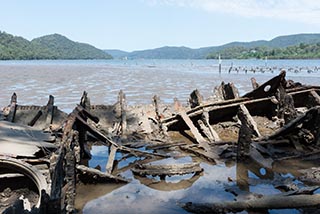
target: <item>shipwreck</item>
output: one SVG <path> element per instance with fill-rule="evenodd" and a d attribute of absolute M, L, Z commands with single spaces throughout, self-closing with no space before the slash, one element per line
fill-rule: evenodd
<path fill-rule="evenodd" d="M 213 96 L 205 100 L 198 90 L 191 92 L 188 104 L 184 106 L 175 98 L 172 105 L 162 104 L 158 96 L 152 97 L 152 105 L 136 106 L 128 106 L 124 92 L 120 90 L 117 102 L 113 105 L 92 105 L 86 91 L 70 115 L 62 111 L 54 104 L 54 97 L 50 95 L 47 105 L 41 106 L 25 106 L 18 104 L 18 96 L 14 93 L 8 106 L 4 107 L 0 113 L 0 213 L 76 213 L 75 201 L 77 196 L 76 191 L 77 183 L 129 183 L 131 179 L 121 176 L 122 172 L 130 170 L 136 179 L 140 179 L 143 184 L 155 184 L 151 177 L 159 177 L 161 182 L 165 182 L 167 176 L 193 174 L 186 185 L 192 185 L 204 171 L 200 162 L 205 162 L 213 165 L 222 163 L 237 164 L 237 188 L 225 190 L 234 194 L 236 200 L 206 203 L 190 201 L 178 205 L 190 213 L 225 213 L 245 211 L 261 211 L 266 212 L 271 209 L 316 209 L 320 204 L 320 196 L 317 192 L 320 182 L 320 168 L 293 169 L 284 167 L 289 160 L 310 161 L 318 161 L 320 151 L 320 86 L 308 86 L 285 79 L 286 71 L 282 72 L 263 84 L 259 84 L 252 78 L 252 91 L 240 96 L 233 83 L 223 83 L 215 88 Z M 108 146 L 109 152 L 106 165 L 102 169 L 88 167 L 88 160 L 93 157 L 89 148 L 95 144 Z M 267 181 L 276 188 L 281 189 L 282 193 L 270 196 L 259 195 L 250 193 L 249 184 Z M 152 165 L 154 161 L 173 157 L 173 150 L 175 155 L 198 157 L 187 163 Z M 283 179 L 276 174 L 284 171 L 289 172 L 307 184 L 302 189 L 295 185 L 292 179 Z M 122 167 L 121 162 L 131 157 L 135 157 L 134 162 Z M 258 179 L 249 179 L 248 170 L 257 174 Z M 175 189 L 177 185 L 172 183 L 171 189 Z M 121 154 L 121 158 L 116 157 L 116 153 Z"/>

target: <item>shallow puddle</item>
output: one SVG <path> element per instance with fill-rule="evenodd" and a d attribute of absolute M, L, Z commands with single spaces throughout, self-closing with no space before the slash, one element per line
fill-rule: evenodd
<path fill-rule="evenodd" d="M 236 197 L 245 199 L 249 193 L 253 194 L 270 195 L 282 193 L 282 189 L 281 184 L 289 184 L 301 188 L 307 186 L 297 177 L 301 176 L 300 169 L 306 168 L 307 169 L 315 166 L 315 162 L 311 161 L 294 160 L 274 164 L 274 169 L 267 169 L 256 163 L 252 162 L 235 164 L 232 160 L 228 164 L 214 165 L 203 162 L 199 165 L 203 168 L 203 172 L 171 177 L 166 176 L 164 180 L 157 177 L 147 176 L 143 177 L 133 174 L 129 168 L 120 174 L 122 176 L 133 181 L 125 185 L 106 184 L 104 185 L 79 185 L 77 192 L 77 200 L 81 202 L 83 208 L 82 212 L 86 214 L 103 213 L 121 214 L 124 213 L 153 213 L 157 214 L 166 213 L 189 213 L 180 207 L 180 205 L 187 202 L 210 203 L 214 202 L 233 201 Z M 108 156 L 108 148 L 104 146 L 92 146 L 93 159 L 89 161 L 89 166 L 95 167 L 99 164 L 103 172 Z M 186 156 L 181 158 L 170 158 L 151 162 L 152 165 L 167 164 L 190 163 L 200 161 L 197 157 Z M 301 210 L 286 209 L 288 210 L 269 210 L 269 213 L 301 213 Z M 117 166 L 121 168 L 137 160 L 135 158 L 125 159 L 125 162 Z M 123 158 L 119 153 L 117 159 Z"/>

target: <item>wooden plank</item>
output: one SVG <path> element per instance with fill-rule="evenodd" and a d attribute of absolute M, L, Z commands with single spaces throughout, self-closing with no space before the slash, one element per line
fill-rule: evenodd
<path fill-rule="evenodd" d="M 211 142 L 221 141 L 221 140 L 218 134 L 212 127 L 209 122 L 209 114 L 208 110 L 204 109 L 203 113 L 202 114 L 202 120 L 204 124 L 208 129 L 209 133 L 212 137 L 210 138 L 212 139 Z"/>
<path fill-rule="evenodd" d="M 198 143 L 203 146 L 206 147 L 207 142 L 202 136 L 191 120 L 188 116 L 184 110 L 180 109 L 179 114 L 183 120 L 187 125 L 190 129 L 191 132 L 195 138 Z"/>
<path fill-rule="evenodd" d="M 252 129 L 253 133 L 256 137 L 261 137 L 261 135 L 257 127 L 257 125 L 256 123 L 249 112 L 245 105 L 241 104 L 240 104 L 238 112 L 238 116 L 241 122 L 241 123 L 245 123 L 246 125 Z"/>
<path fill-rule="evenodd" d="M 100 170 L 89 168 L 83 165 L 77 165 L 76 168 L 78 170 L 79 174 L 79 179 L 83 181 L 85 183 L 108 183 L 112 182 L 121 183 L 128 183 L 129 181 L 119 176 L 115 176 L 109 173 L 102 173 Z"/>
<path fill-rule="evenodd" d="M 39 110 L 35 116 L 28 124 L 30 126 L 34 126 L 34 125 L 39 118 L 40 118 L 43 113 L 42 110 Z"/>
<path fill-rule="evenodd" d="M 254 120 L 253 119 L 245 106 L 241 104 L 239 107 L 237 115 L 239 119 L 241 122 L 241 126 L 239 132 L 238 142 L 237 153 L 237 160 L 240 161 L 246 159 L 250 154 L 250 149 L 253 135 L 257 136 L 261 136 L 257 128 L 257 126 Z"/>
<path fill-rule="evenodd" d="M 159 176 L 161 177 L 166 176 L 181 175 L 193 173 L 197 173 L 203 171 L 203 169 L 201 168 L 199 163 L 190 163 L 188 164 L 181 164 L 161 165 L 136 165 L 136 167 L 131 169 L 133 173 L 138 174 L 142 176 L 150 175 L 153 176 Z"/>
<path fill-rule="evenodd" d="M 313 90 L 310 92 L 310 93 L 314 99 L 317 104 L 320 105 L 320 97 L 318 93 Z"/>
<path fill-rule="evenodd" d="M 110 148 L 110 150 L 107 164 L 106 165 L 106 172 L 111 174 L 113 170 L 114 162 L 117 150 L 117 147 L 114 145 L 112 145 L 108 148 Z"/>
<path fill-rule="evenodd" d="M 206 151 L 198 145 L 192 144 L 194 145 L 180 146 L 181 150 L 194 154 L 199 157 L 204 159 L 205 160 L 209 161 L 211 163 L 218 164 L 222 161 L 219 161 L 220 158 L 216 150 L 211 150 L 210 148 L 207 150 Z"/>
<path fill-rule="evenodd" d="M 263 196 L 259 198 L 255 198 L 247 200 L 231 201 L 226 202 L 206 203 L 195 203 L 189 202 L 183 205 L 182 207 L 189 212 L 196 213 L 220 213 L 221 210 L 224 210 L 226 212 L 239 212 L 243 210 L 247 210 L 256 209 L 260 210 L 263 209 L 289 209 L 298 208 L 315 207 L 319 206 L 320 196 L 319 194 L 311 195 L 304 194 L 296 195 L 290 195 L 288 196 L 279 194 L 281 195 L 271 195 Z"/>

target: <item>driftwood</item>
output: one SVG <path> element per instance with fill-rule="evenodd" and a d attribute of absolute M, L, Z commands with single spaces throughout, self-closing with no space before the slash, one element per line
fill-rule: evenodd
<path fill-rule="evenodd" d="M 108 160 L 106 167 L 106 172 L 111 174 L 113 170 L 115 157 L 116 156 L 117 148 L 115 145 L 112 145 L 108 148 L 110 148 Z"/>
<path fill-rule="evenodd" d="M 204 170 L 201 168 L 199 163 L 192 163 L 190 164 L 182 164 L 162 165 L 137 165 L 133 168 L 131 169 L 133 173 L 138 174 L 142 176 L 146 176 L 147 175 L 164 177 L 166 176 L 181 175 L 193 173 L 198 173 Z"/>
<path fill-rule="evenodd" d="M 127 183 L 130 181 L 121 177 L 112 175 L 112 174 L 106 172 L 106 173 L 101 172 L 100 170 L 89 168 L 83 165 L 77 165 L 76 168 L 79 174 L 79 178 L 82 182 L 87 183 L 108 183 L 112 182 L 117 183 Z"/>
<path fill-rule="evenodd" d="M 217 150 L 213 147 L 208 146 L 206 150 L 204 150 L 202 146 L 194 144 L 193 145 L 181 146 L 180 147 L 183 151 L 194 154 L 203 159 L 209 161 L 209 163 L 214 164 L 220 163 L 220 157 Z"/>
<path fill-rule="evenodd" d="M 180 116 L 190 129 L 191 132 L 195 138 L 195 139 L 199 144 L 205 148 L 207 144 L 207 142 L 203 137 L 199 131 L 195 126 L 188 116 L 187 116 L 186 112 L 182 109 L 180 109 L 179 114 Z"/>
<path fill-rule="evenodd" d="M 192 203 L 190 202 L 182 205 L 183 208 L 189 212 L 196 213 L 218 213 L 235 212 L 239 212 L 243 210 L 270 209 L 286 209 L 295 208 L 318 207 L 320 204 L 320 195 L 311 195 L 301 194 L 299 195 L 277 195 L 263 196 L 260 198 L 251 199 L 243 201 L 220 202 L 208 204 Z"/>
<path fill-rule="evenodd" d="M 214 130 L 210 124 L 209 119 L 209 112 L 204 109 L 201 120 L 198 120 L 198 123 L 202 131 L 211 143 L 214 142 L 220 141 L 221 140 L 219 136 L 215 130 Z"/>

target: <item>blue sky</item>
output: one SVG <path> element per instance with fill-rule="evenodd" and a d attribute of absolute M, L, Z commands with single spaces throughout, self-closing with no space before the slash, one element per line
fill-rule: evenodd
<path fill-rule="evenodd" d="M 263 39 L 269 40 L 277 36 L 300 33 L 320 33 L 320 0 L 314 0 L 63 0 L 46 1 L 42 0 L 2 0 L 1 4 L 0 17 L 0 30 L 16 35 L 22 36 L 30 40 L 40 36 L 55 33 L 62 34 L 73 40 L 91 44 L 101 49 L 120 49 L 128 51 L 154 48 L 164 46 L 187 46 L 193 48 L 220 45 L 234 41 L 249 41 Z"/>

